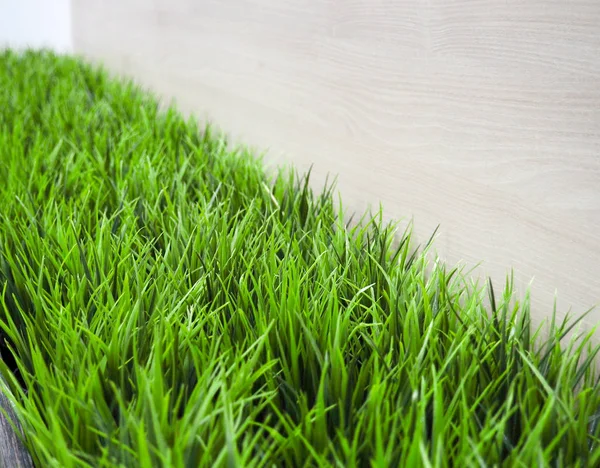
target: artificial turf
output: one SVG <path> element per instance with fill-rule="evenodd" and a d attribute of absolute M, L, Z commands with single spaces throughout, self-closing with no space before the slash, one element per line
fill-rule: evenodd
<path fill-rule="evenodd" d="M 222 135 L 185 118 L 173 107 L 162 110 L 156 97 L 79 59 L 41 51 L 6 51 L 0 52 L 0 372 L 25 434 L 25 442 L 37 466 L 75 467 L 316 466 L 435 466 L 600 466 L 600 392 L 593 359 L 597 351 L 592 332 L 566 340 L 577 320 L 551 321 L 542 329 L 531 327 L 528 298 L 515 297 L 509 280 L 500 295 L 471 282 L 461 269 L 436 261 L 429 244 L 416 250 L 410 230 L 398 231 L 375 214 L 348 224 L 332 185 L 317 193 L 309 187 L 308 177 L 286 169 L 273 176 L 250 151 L 228 144 Z"/>

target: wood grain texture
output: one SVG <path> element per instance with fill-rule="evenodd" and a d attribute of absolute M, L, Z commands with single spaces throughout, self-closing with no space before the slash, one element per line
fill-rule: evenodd
<path fill-rule="evenodd" d="M 25 448 L 17 434 L 3 412 L 0 412 L 0 468 L 29 468 L 34 466 L 30 456 L 28 452 Z M 4 409 L 12 421 L 16 421 L 15 413 L 10 403 L 0 391 L 0 407 Z"/>
<path fill-rule="evenodd" d="M 582 312 L 600 301 L 600 3 L 596 0 L 376 0 L 170 0 L 109 0 L 102 2 L 73 0 L 74 49 L 118 72 L 129 74 L 166 97 L 176 98 L 181 108 L 213 121 L 241 140 L 267 150 L 269 162 L 291 161 L 303 170 L 314 164 L 315 184 L 323 183 L 326 173 L 338 174 L 339 187 L 347 206 L 359 211 L 382 201 L 388 218 L 414 219 L 417 236 L 425 239 L 439 223 L 438 253 L 451 262 L 482 263 L 478 271 L 501 282 L 511 267 L 521 293 L 533 277 L 534 314 L 548 316 L 557 290 L 559 311 Z M 588 323 L 600 321 L 600 309 Z"/>

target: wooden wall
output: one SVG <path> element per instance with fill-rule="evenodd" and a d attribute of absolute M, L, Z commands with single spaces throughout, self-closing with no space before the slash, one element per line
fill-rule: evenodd
<path fill-rule="evenodd" d="M 600 1 L 594 0 L 272 0 L 72 0 L 74 50 L 119 72 L 135 76 L 141 83 L 178 102 L 180 108 L 213 121 L 236 138 L 268 151 L 269 162 L 292 162 L 302 170 L 314 164 L 317 184 L 323 182 L 327 173 L 338 175 L 339 186 L 347 207 L 360 211 L 382 202 L 388 218 L 414 219 L 417 234 L 423 240 L 441 223 L 436 249 L 450 262 L 483 263 L 478 272 L 501 281 L 510 268 L 515 268 L 516 282 L 523 292 L 533 277 L 534 312 L 540 317 L 550 314 L 556 290 L 560 312 L 581 312 L 600 301 Z M 600 308 L 591 321 L 600 321 Z"/>

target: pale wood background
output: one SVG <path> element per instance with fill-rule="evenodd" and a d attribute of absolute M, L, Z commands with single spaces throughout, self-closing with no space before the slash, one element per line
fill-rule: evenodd
<path fill-rule="evenodd" d="M 550 314 L 556 290 L 560 312 L 582 312 L 600 300 L 600 1 L 596 0 L 182 0 L 73 0 L 74 49 L 118 72 L 129 74 L 166 97 L 175 97 L 181 109 L 212 120 L 236 138 L 268 151 L 269 162 L 294 162 L 302 171 L 314 163 L 317 183 L 323 182 L 327 173 L 337 174 L 345 205 L 359 211 L 382 202 L 388 218 L 414 219 L 417 234 L 424 240 L 439 223 L 438 252 L 450 262 L 483 263 L 478 272 L 501 281 L 512 267 L 521 292 L 533 278 L 534 311 L 539 318 Z M 600 308 L 589 322 L 600 321 Z"/>

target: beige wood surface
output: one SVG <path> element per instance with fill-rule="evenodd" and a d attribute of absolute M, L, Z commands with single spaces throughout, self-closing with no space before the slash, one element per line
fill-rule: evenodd
<path fill-rule="evenodd" d="M 540 317 L 550 314 L 556 290 L 560 312 L 581 312 L 600 301 L 600 1 L 596 0 L 171 0 L 73 0 L 74 49 L 92 59 L 101 61 L 117 72 L 129 74 L 166 97 L 175 97 L 181 109 L 211 120 L 240 140 L 268 151 L 268 159 L 274 163 L 291 162 L 303 170 L 314 164 L 316 183 L 322 183 L 327 173 L 336 174 L 346 206 L 359 211 L 382 202 L 388 218 L 414 219 L 416 232 L 423 240 L 440 224 L 437 251 L 450 262 L 483 263 L 479 272 L 501 281 L 512 267 L 521 292 L 533 278 L 534 312 Z M 600 308 L 588 323 L 600 321 Z"/>

